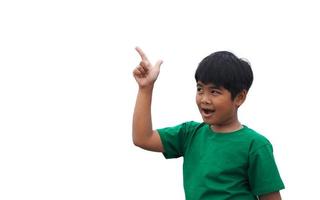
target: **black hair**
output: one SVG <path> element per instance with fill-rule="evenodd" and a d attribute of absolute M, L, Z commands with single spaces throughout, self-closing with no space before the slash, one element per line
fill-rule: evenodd
<path fill-rule="evenodd" d="M 248 91 L 253 81 L 253 73 L 249 62 L 239 58 L 232 53 L 227 51 L 219 51 L 214 53 L 213 53 L 206 57 L 200 62 L 196 71 L 195 76 L 196 82 L 200 81 L 206 84 L 212 84 L 217 87 L 222 87 L 228 90 L 231 94 L 232 101 L 242 90 Z"/>

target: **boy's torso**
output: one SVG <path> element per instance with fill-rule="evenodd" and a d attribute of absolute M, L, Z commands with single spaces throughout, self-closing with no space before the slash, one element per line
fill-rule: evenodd
<path fill-rule="evenodd" d="M 260 136 L 247 127 L 244 127 L 240 130 L 230 133 L 214 133 L 207 124 L 200 124 L 198 128 L 188 138 L 185 145 L 184 162 L 183 170 L 184 176 L 184 186 L 187 199 L 204 199 L 216 197 L 214 199 L 234 198 L 239 200 L 243 199 L 247 200 L 254 199 L 258 199 L 251 192 L 251 191 L 248 179 L 248 167 L 249 161 L 248 157 L 252 147 L 252 142 L 255 138 Z"/>

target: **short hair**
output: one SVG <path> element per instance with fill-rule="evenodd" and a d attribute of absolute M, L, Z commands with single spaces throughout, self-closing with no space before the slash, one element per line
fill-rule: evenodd
<path fill-rule="evenodd" d="M 206 84 L 212 84 L 218 87 L 222 87 L 228 90 L 231 94 L 232 101 L 242 90 L 248 91 L 253 81 L 253 73 L 249 62 L 239 58 L 232 53 L 227 51 L 219 51 L 214 53 L 213 53 L 203 59 L 199 64 L 195 74 L 195 78 L 197 82 L 200 81 Z"/>

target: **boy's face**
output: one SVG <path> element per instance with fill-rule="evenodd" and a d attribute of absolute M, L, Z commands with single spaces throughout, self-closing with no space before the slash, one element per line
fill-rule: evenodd
<path fill-rule="evenodd" d="M 223 87 L 217 87 L 212 84 L 205 84 L 200 81 L 197 82 L 197 87 L 196 102 L 204 122 L 209 124 L 223 128 L 227 128 L 235 123 L 238 123 L 237 114 L 237 109 L 242 103 L 245 99 L 239 99 L 239 96 L 236 96 L 234 100 L 231 99 L 231 93 Z"/>

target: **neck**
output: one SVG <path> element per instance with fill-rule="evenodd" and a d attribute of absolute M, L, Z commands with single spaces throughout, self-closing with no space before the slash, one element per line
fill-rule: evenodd
<path fill-rule="evenodd" d="M 242 128 L 243 128 L 242 124 L 238 121 L 235 122 L 231 124 L 217 125 L 212 125 L 210 126 L 213 131 L 223 133 L 227 133 L 236 131 L 241 129 Z"/>

